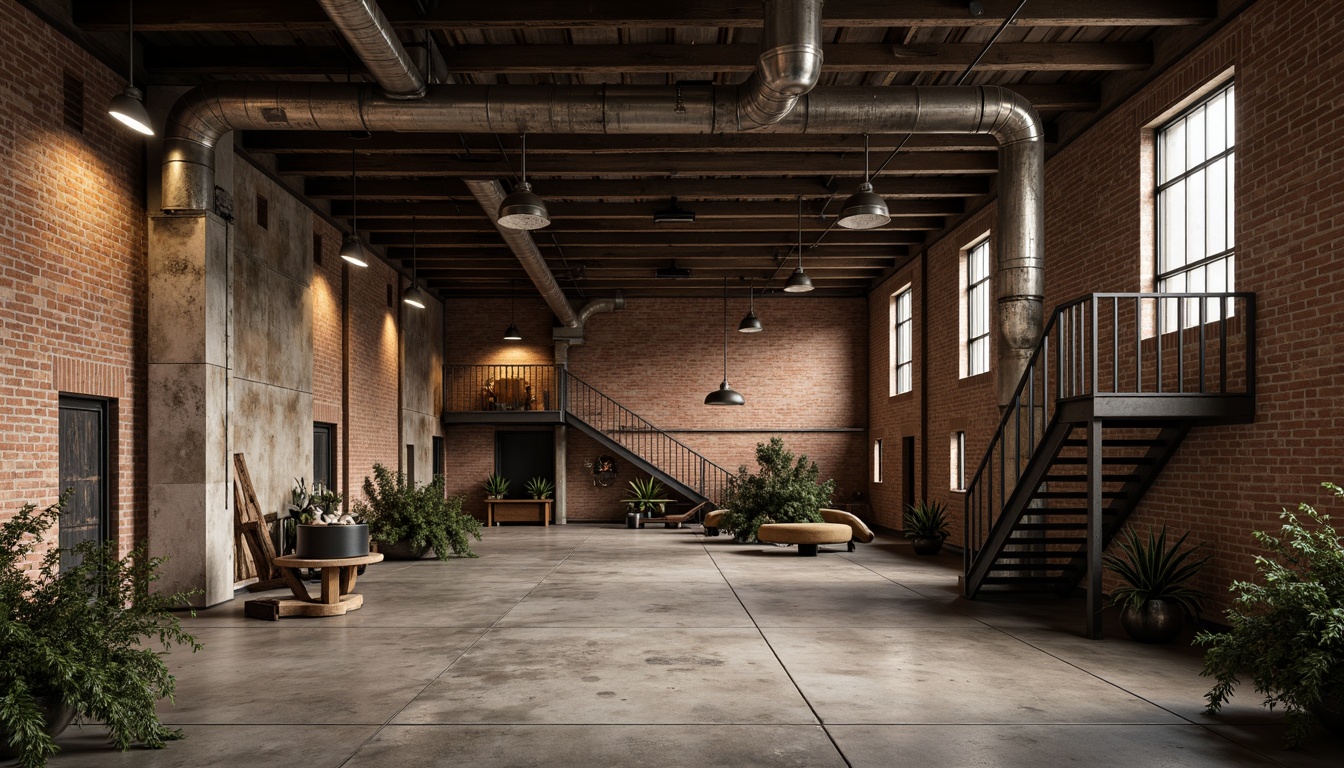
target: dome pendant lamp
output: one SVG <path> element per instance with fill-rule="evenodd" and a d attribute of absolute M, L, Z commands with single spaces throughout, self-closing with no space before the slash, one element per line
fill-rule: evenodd
<path fill-rule="evenodd" d="M 728 333 L 728 319 L 727 308 L 728 302 L 727 279 L 725 277 L 723 291 L 723 355 L 724 377 L 720 387 L 706 396 L 704 400 L 704 405 L 727 406 L 738 406 L 746 404 L 744 397 L 730 387 L 727 381 L 727 355 Z"/>
<path fill-rule="evenodd" d="M 811 280 L 803 269 L 802 262 L 803 245 L 802 240 L 802 203 L 801 196 L 798 196 L 798 253 L 799 261 L 798 266 L 788 279 L 783 290 L 790 293 L 800 293 L 812 291 L 814 287 Z"/>
<path fill-rule="evenodd" d="M 404 292 L 402 297 L 404 303 L 419 309 L 425 309 L 427 302 L 425 294 L 419 287 L 416 281 L 416 258 L 418 225 L 413 215 L 413 236 L 411 260 L 411 284 Z"/>
<path fill-rule="evenodd" d="M 133 85 L 134 66 L 133 49 L 134 45 L 133 34 L 133 2 L 131 2 L 129 14 L 128 51 L 128 71 L 127 86 L 124 92 L 114 97 L 109 104 L 108 111 L 110 115 L 133 130 L 144 135 L 151 136 L 155 133 L 151 126 L 151 122 L 142 100 L 143 92 Z"/>
<path fill-rule="evenodd" d="M 868 162 L 868 135 L 864 133 L 865 151 L 865 167 L 864 180 L 859 186 L 857 191 L 847 199 L 836 223 L 843 228 L 864 230 L 882 227 L 890 222 L 889 209 L 884 199 L 874 192 L 870 182 Z"/>
<path fill-rule="evenodd" d="M 738 327 L 738 331 L 744 333 L 754 333 L 763 331 L 763 326 L 761 322 L 754 311 L 754 294 L 752 282 L 749 280 L 749 313 L 743 318 Z"/>
<path fill-rule="evenodd" d="M 550 225 L 549 213 L 543 200 L 533 192 L 531 186 L 526 179 L 526 135 L 522 134 L 521 166 L 521 182 L 519 187 L 502 201 L 497 214 L 497 223 L 506 228 L 518 230 L 537 230 Z"/>
<path fill-rule="evenodd" d="M 358 219 L 357 215 L 356 172 L 356 154 L 352 149 L 352 171 L 351 175 L 352 189 L 351 199 L 352 205 L 352 224 L 350 233 L 344 239 L 339 255 L 345 261 L 357 267 L 367 267 L 369 263 L 368 255 L 359 239 L 357 232 Z"/>
<path fill-rule="evenodd" d="M 511 321 L 504 336 L 504 340 L 509 341 L 521 341 L 522 337 L 515 320 L 516 316 L 514 306 L 515 287 L 511 280 L 510 287 L 510 297 Z"/>

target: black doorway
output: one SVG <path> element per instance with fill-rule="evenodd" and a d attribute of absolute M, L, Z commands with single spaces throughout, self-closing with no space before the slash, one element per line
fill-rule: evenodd
<path fill-rule="evenodd" d="M 74 488 L 59 525 L 59 545 L 62 549 L 60 564 L 62 570 L 73 567 L 80 561 L 70 549 L 85 541 L 102 542 L 107 539 L 108 491 L 108 411 L 106 401 L 62 396 L 59 400 L 59 491 Z"/>
<path fill-rule="evenodd" d="M 908 509 L 915 504 L 915 438 L 911 436 L 902 437 L 902 499 L 903 503 L 902 512 Z"/>
<path fill-rule="evenodd" d="M 496 431 L 496 472 L 510 481 L 508 498 L 527 498 L 525 484 L 534 477 L 541 477 L 554 481 L 554 439 L 551 431 Z"/>

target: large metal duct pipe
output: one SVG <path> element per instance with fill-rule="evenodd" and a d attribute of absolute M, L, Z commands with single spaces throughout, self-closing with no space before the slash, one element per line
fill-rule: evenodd
<path fill-rule="evenodd" d="M 516 256 L 544 299 L 562 324 L 571 328 L 579 327 L 580 321 L 548 267 L 528 231 L 505 228 L 497 223 L 499 207 L 506 195 L 498 180 L 486 180 L 464 180 L 466 185 Z"/>
<path fill-rule="evenodd" d="M 379 99 L 368 85 L 234 82 L 202 86 L 183 95 L 168 117 L 164 146 L 163 207 L 166 211 L 202 211 L 212 207 L 214 146 L 220 134 L 233 129 L 259 129 L 621 134 L 739 133 L 756 127 L 740 120 L 736 88 L 603 86 L 433 86 L 421 101 Z M 995 86 L 831 88 L 801 96 L 793 110 L 770 129 L 775 132 L 821 134 L 902 133 L 990 134 L 1000 142 L 998 192 L 999 402 L 1009 400 L 1041 328 L 1043 285 L 1043 207 L 1044 145 L 1040 121 L 1030 103 L 1013 91 Z M 573 315 L 556 315 L 572 327 Z"/>
<path fill-rule="evenodd" d="M 578 324 L 574 327 L 561 327 L 553 329 L 553 339 L 558 345 L 562 344 L 570 346 L 582 345 L 585 341 L 586 325 L 589 319 L 596 314 L 615 311 L 623 309 L 625 305 L 625 299 L 619 290 L 613 298 L 597 298 L 591 300 L 581 308 L 578 314 Z M 557 345 L 557 354 L 562 350 Z"/>
<path fill-rule="evenodd" d="M 359 58 L 365 64 L 385 95 L 393 99 L 420 99 L 427 91 L 426 81 L 401 43 L 396 33 L 375 0 L 319 0 L 320 4 Z"/>
<path fill-rule="evenodd" d="M 789 114 L 799 98 L 812 90 L 820 79 L 823 60 L 821 41 L 823 0 L 765 0 L 762 45 L 753 73 L 739 89 L 739 109 L 748 126 L 764 127 L 775 124 Z"/>

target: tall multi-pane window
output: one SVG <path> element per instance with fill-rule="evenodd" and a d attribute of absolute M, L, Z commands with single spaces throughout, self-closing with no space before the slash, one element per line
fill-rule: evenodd
<path fill-rule="evenodd" d="M 912 388 L 912 370 L 913 366 L 912 343 L 912 289 L 907 287 L 891 297 L 891 363 L 890 392 L 892 396 L 909 392 Z"/>
<path fill-rule="evenodd" d="M 989 239 L 987 238 L 965 251 L 966 275 L 966 292 L 964 296 L 965 312 L 965 376 L 972 376 L 988 372 L 990 359 L 989 338 L 990 297 L 989 292 Z"/>
<path fill-rule="evenodd" d="M 1230 292 L 1234 290 L 1235 243 L 1234 238 L 1235 90 L 1230 82 L 1156 130 L 1156 291 L 1166 293 Z M 1185 301 L 1185 327 L 1191 327 L 1200 321 L 1198 300 Z M 1205 321 L 1218 319 L 1220 303 L 1211 299 L 1205 309 Z M 1175 329 L 1174 305 L 1165 305 L 1169 313 L 1163 324 L 1165 330 Z"/>

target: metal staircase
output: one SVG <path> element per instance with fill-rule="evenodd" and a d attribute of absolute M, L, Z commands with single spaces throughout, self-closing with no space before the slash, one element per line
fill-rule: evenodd
<path fill-rule="evenodd" d="M 964 594 L 971 599 L 986 587 L 1044 590 L 1068 596 L 1086 579 L 1088 636 L 1100 637 L 1101 556 L 1193 427 L 1248 422 L 1253 420 L 1255 381 L 1254 295 L 1249 293 L 1171 294 L 1098 293 L 1057 306 L 976 471 L 966 488 Z"/>
<path fill-rule="evenodd" d="M 723 501 L 731 473 L 576 376 L 560 365 L 451 365 L 444 368 L 445 396 L 444 423 L 449 424 L 564 424 L 574 426 L 634 466 L 640 468 L 695 504 L 706 502 L 717 505 Z"/>

